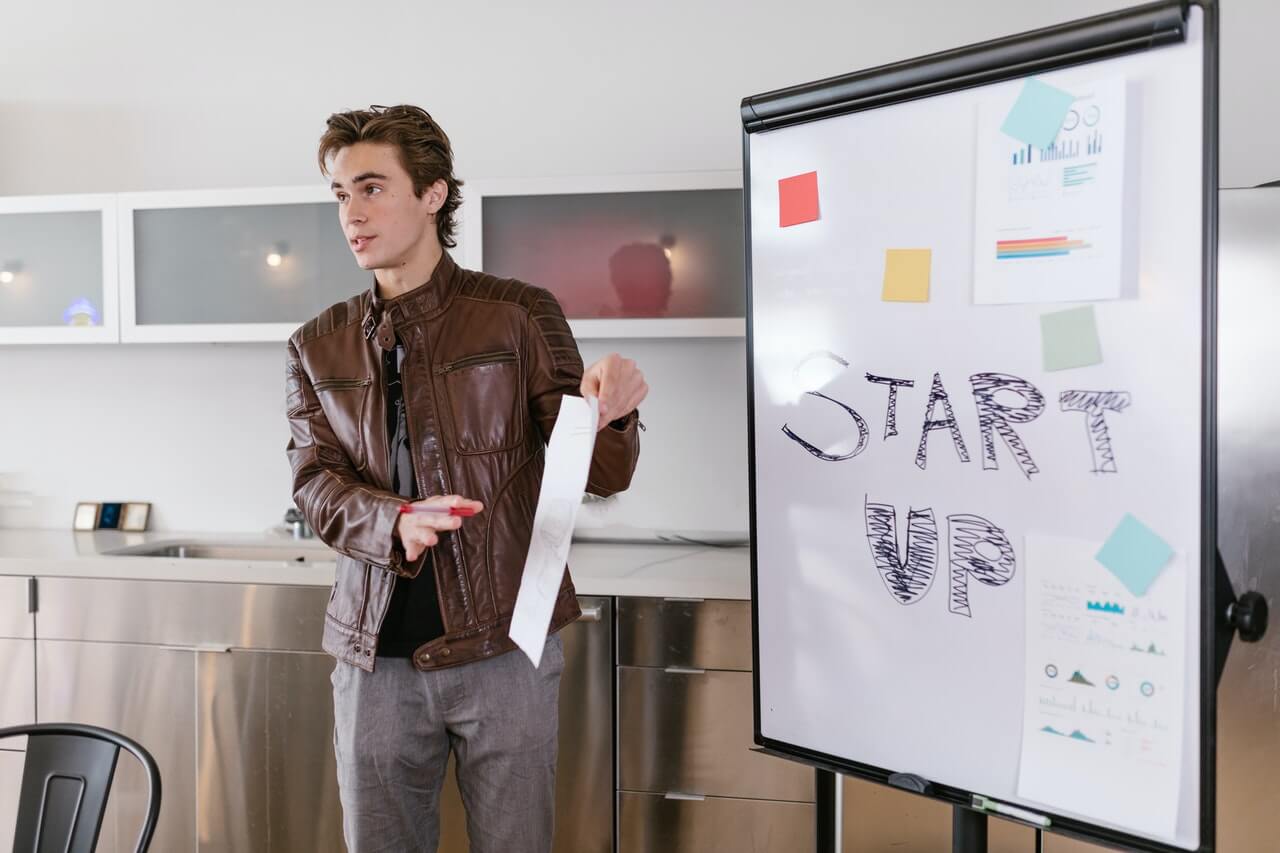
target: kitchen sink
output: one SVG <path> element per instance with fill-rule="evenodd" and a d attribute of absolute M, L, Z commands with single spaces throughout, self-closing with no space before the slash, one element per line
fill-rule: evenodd
<path fill-rule="evenodd" d="M 213 559 L 245 561 L 299 563 L 335 562 L 336 554 L 321 543 L 282 542 L 278 544 L 253 543 L 246 544 L 200 541 L 169 541 L 165 542 L 155 542 L 113 550 L 107 553 L 114 556 L 153 557 L 176 559 Z"/>

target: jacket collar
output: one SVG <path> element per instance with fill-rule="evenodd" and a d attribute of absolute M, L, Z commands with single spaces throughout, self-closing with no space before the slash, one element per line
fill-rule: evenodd
<path fill-rule="evenodd" d="M 386 351 L 394 348 L 397 328 L 422 318 L 434 316 L 445 308 L 453 295 L 457 266 L 446 249 L 427 282 L 402 295 L 389 299 L 378 297 L 376 279 L 367 293 L 367 305 L 362 322 L 362 330 L 366 339 L 376 339 L 380 347 Z"/>

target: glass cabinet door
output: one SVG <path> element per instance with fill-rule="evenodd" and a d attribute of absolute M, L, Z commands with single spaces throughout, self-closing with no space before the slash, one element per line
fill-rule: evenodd
<path fill-rule="evenodd" d="M 81 195 L 0 198 L 0 343 L 102 343 L 118 341 L 116 239 L 116 211 L 114 195 Z"/>
<path fill-rule="evenodd" d="M 337 206 L 327 188 L 297 188 L 133 194 L 121 194 L 123 340 L 130 341 L 284 341 L 297 327 L 327 307 L 369 288 L 374 278 L 356 265 L 339 224 Z"/>
<path fill-rule="evenodd" d="M 467 261 L 494 275 L 523 280 L 550 290 L 559 301 L 576 334 L 583 337 L 642 337 L 742 335 L 745 312 L 745 257 L 743 199 L 738 173 L 723 174 L 496 182 L 476 182 L 463 205 L 468 243 L 473 250 Z"/>

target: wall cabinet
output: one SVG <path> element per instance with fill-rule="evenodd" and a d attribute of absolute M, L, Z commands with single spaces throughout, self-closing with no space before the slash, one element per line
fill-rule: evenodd
<path fill-rule="evenodd" d="M 374 277 L 357 266 L 341 230 L 336 203 L 328 187 L 320 186 L 0 198 L 0 343 L 283 342 L 297 327 L 323 309 L 371 287 Z M 578 338 L 661 337 L 742 337 L 745 333 L 745 258 L 741 174 L 730 171 L 640 176 L 467 181 L 454 257 L 463 266 L 548 287 L 561 301 Z"/>
<path fill-rule="evenodd" d="M 65 196 L 0 197 L 0 343 L 113 343 L 119 340 L 116 199 L 111 195 L 69 195 Z"/>
<path fill-rule="evenodd" d="M 718 172 L 583 178 L 512 179 L 468 182 L 461 212 L 465 245 L 464 266 L 546 287 L 557 297 L 577 338 L 668 337 L 742 337 L 745 333 L 745 265 L 744 210 L 740 172 Z"/>
<path fill-rule="evenodd" d="M 181 192 L 129 193 L 119 195 L 122 340 L 126 342 L 239 341 L 283 341 L 308 318 L 369 286 L 373 278 L 357 266 L 341 231 L 337 206 L 330 192 L 322 186 Z"/>

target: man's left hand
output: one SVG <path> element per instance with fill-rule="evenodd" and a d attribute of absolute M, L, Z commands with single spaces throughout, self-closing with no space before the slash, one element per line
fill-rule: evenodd
<path fill-rule="evenodd" d="M 595 396 L 599 403 L 599 429 L 603 429 L 609 422 L 625 417 L 637 408 L 647 395 L 649 388 L 634 360 L 624 358 L 613 352 L 589 367 L 584 373 L 580 389 L 583 396 Z"/>

